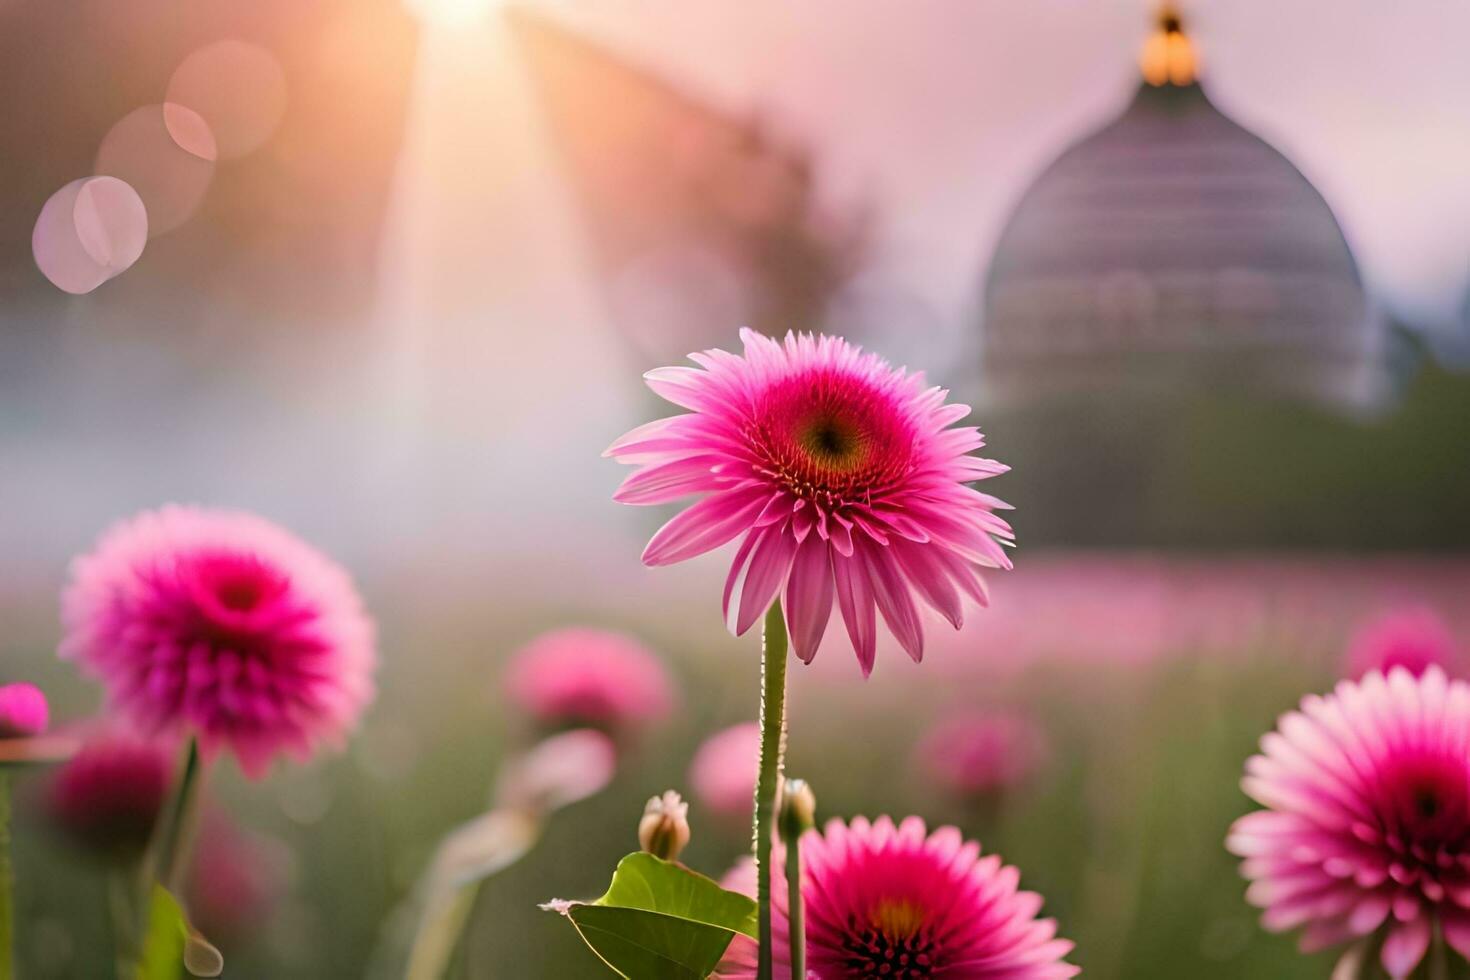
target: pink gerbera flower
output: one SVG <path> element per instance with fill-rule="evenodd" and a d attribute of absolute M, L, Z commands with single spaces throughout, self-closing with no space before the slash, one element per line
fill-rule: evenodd
<path fill-rule="evenodd" d="M 62 656 L 76 661 L 103 683 L 116 710 L 145 732 L 196 735 L 206 758 L 224 747 L 234 753 L 248 775 L 261 775 L 280 751 L 304 759 L 321 743 L 340 745 L 373 695 L 374 630 L 346 573 L 329 559 L 274 524 L 248 513 L 169 507 L 124 521 L 105 534 L 94 551 L 74 562 L 71 582 L 64 595 Z"/>
<path fill-rule="evenodd" d="M 615 733 L 635 732 L 667 716 L 673 703 L 672 687 L 661 659 L 636 640 L 621 633 L 583 628 L 567 628 L 545 633 L 520 650 L 510 664 L 505 682 L 509 696 L 543 724 L 551 728 L 592 727 Z"/>
<path fill-rule="evenodd" d="M 873 823 L 858 817 L 849 824 L 833 819 L 823 832 L 808 831 L 801 840 L 802 892 L 806 914 L 808 978 L 827 980 L 880 976 L 897 980 L 943 977 L 959 980 L 1056 980 L 1077 975 L 1078 968 L 1063 961 L 1073 944 L 1057 938 L 1055 920 L 1036 918 L 1043 899 L 1037 894 L 1018 890 L 1019 872 L 992 855 L 981 858 L 979 844 L 964 841 L 958 829 L 947 826 L 927 835 L 923 820 L 911 816 L 898 825 L 883 816 Z M 790 980 L 789 946 L 784 859 L 779 853 L 773 859 L 773 937 L 777 979 Z M 724 978 L 756 977 L 756 942 L 736 935 L 715 975 Z M 725 887 L 754 896 L 756 871 L 747 857 L 725 878 Z"/>
<path fill-rule="evenodd" d="M 965 484 L 1003 473 L 1006 466 L 968 454 L 984 444 L 975 427 L 950 428 L 970 410 L 944 401 L 946 392 L 835 337 L 788 334 L 783 344 L 743 329 L 744 357 L 717 350 L 690 355 L 698 366 L 655 369 L 644 377 L 654 392 L 691 412 L 640 426 L 614 443 L 605 454 L 638 467 L 621 485 L 614 498 L 628 504 L 660 504 L 696 494 L 702 498 L 658 530 L 642 554 L 646 565 L 673 564 L 741 538 L 724 590 L 725 617 L 738 636 L 760 618 L 779 593 L 795 653 L 809 663 L 825 631 L 835 597 L 865 676 L 875 657 L 875 607 L 911 658 L 921 659 L 924 641 L 915 593 L 958 629 L 962 620 L 962 595 L 986 603 L 981 567 L 1009 568 L 1001 542 L 1013 539 L 1009 525 L 993 512 L 1008 505 Z"/>
<path fill-rule="evenodd" d="M 933 781 L 948 793 L 961 797 L 983 797 L 1001 794 L 1024 783 L 1043 765 L 1048 755 L 1048 743 L 1045 733 L 1032 718 L 1019 712 L 965 713 L 945 719 L 930 729 L 916 748 L 916 760 Z"/>
<path fill-rule="evenodd" d="M 1388 673 L 1394 666 L 1402 666 L 1416 676 L 1423 673 L 1430 665 L 1438 665 L 1452 675 L 1458 662 L 1457 644 L 1448 626 L 1436 612 L 1426 606 L 1411 606 L 1393 610 L 1367 623 L 1356 632 L 1350 641 L 1347 657 L 1347 675 L 1356 679 L 1373 670 Z"/>
<path fill-rule="evenodd" d="M 688 778 L 695 800 L 721 818 L 748 822 L 751 816 L 759 766 L 760 730 L 756 722 L 745 722 L 724 729 L 712 735 L 699 746 L 691 762 Z"/>
<path fill-rule="evenodd" d="M 1267 809 L 1238 819 L 1229 834 L 1227 848 L 1245 859 L 1241 871 L 1251 881 L 1246 898 L 1264 910 L 1263 925 L 1274 932 L 1303 927 L 1302 948 L 1314 951 L 1363 936 L 1381 940 L 1381 964 L 1395 979 L 1408 975 L 1426 954 L 1436 922 L 1450 948 L 1470 958 L 1470 684 L 1450 679 L 1433 665 L 1417 678 L 1403 667 L 1339 683 L 1332 695 L 1308 697 L 1262 740 L 1262 753 L 1249 759 L 1242 788 Z"/>

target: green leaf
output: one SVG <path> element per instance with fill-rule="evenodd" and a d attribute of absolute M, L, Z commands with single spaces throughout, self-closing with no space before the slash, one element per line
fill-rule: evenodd
<path fill-rule="evenodd" d="M 184 975 L 184 950 L 188 932 L 188 927 L 182 908 L 174 897 L 160 885 L 155 885 L 151 896 L 147 928 L 136 980 L 177 980 Z"/>
<path fill-rule="evenodd" d="M 676 863 L 667 862 L 647 853 L 630 854 L 619 863 L 607 892 L 593 903 L 553 902 L 544 907 L 566 914 L 591 949 L 620 976 L 641 980 L 701 980 L 713 971 L 736 933 L 757 938 L 756 903 L 746 896 L 721 888 L 716 882 Z"/>
<path fill-rule="evenodd" d="M 639 980 L 703 980 L 713 972 L 733 937 L 733 933 L 716 927 L 639 910 L 581 904 L 568 910 L 567 915 L 583 939 L 606 964 L 622 977 Z"/>
<path fill-rule="evenodd" d="M 665 861 L 645 852 L 633 852 L 620 861 L 607 893 L 595 901 L 595 905 L 645 910 L 709 925 L 758 938 L 756 903 L 745 895 L 724 889 L 711 879 L 677 863 Z"/>

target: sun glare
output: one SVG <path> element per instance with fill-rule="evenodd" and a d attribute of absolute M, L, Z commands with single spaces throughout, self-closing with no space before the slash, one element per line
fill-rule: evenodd
<path fill-rule="evenodd" d="M 434 26 L 463 26 L 482 20 L 495 8 L 502 5 L 503 0 L 405 0 L 406 7 L 427 25 Z"/>

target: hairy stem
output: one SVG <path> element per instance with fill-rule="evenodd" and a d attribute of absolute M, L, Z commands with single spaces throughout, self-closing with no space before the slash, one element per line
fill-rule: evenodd
<path fill-rule="evenodd" d="M 780 784 L 785 742 L 785 705 L 788 638 L 780 604 L 778 599 L 767 612 L 764 625 L 762 656 L 762 694 L 760 706 L 760 748 L 759 771 L 755 793 L 753 821 L 753 843 L 757 877 L 759 941 L 758 980 L 773 980 L 773 953 L 770 875 L 772 836 L 777 790 Z"/>

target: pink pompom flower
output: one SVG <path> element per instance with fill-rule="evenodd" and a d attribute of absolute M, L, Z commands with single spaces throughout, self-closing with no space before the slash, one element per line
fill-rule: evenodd
<path fill-rule="evenodd" d="M 1073 943 L 1056 937 L 1056 921 L 1036 918 L 1044 900 L 1038 894 L 1018 890 L 1019 872 L 993 855 L 982 857 L 978 843 L 965 841 L 957 829 L 945 826 L 928 835 L 923 820 L 912 816 L 895 825 L 887 816 L 875 820 L 829 821 L 824 832 L 808 831 L 801 839 L 802 893 L 806 914 L 808 979 L 825 980 L 878 976 L 899 980 L 946 976 L 971 980 L 1059 980 L 1077 975 L 1078 968 L 1064 961 Z M 790 980 L 789 931 L 783 863 L 779 846 L 772 863 L 775 978 Z M 736 935 L 715 976 L 743 980 L 757 976 L 755 941 Z M 726 888 L 755 895 L 754 863 L 747 857 L 724 880 Z"/>
<path fill-rule="evenodd" d="M 654 506 L 694 495 L 702 498 L 664 525 L 647 544 L 642 561 L 652 566 L 676 563 L 740 539 L 724 590 L 725 617 L 738 636 L 759 619 L 779 594 L 795 654 L 809 663 L 822 640 L 835 598 L 865 677 L 871 671 L 876 651 L 875 607 L 910 657 L 920 660 L 925 642 L 916 595 L 959 629 L 964 595 L 983 605 L 987 599 L 980 569 L 1011 567 L 1001 543 L 1013 540 L 1010 526 L 994 512 L 1008 505 L 966 485 L 1005 472 L 1003 464 L 969 454 L 984 444 L 978 428 L 951 426 L 969 413 L 968 406 L 945 403 L 946 392 L 835 337 L 788 334 L 783 344 L 743 329 L 744 356 L 713 350 L 690 355 L 699 368 L 666 367 L 644 376 L 652 391 L 690 412 L 643 425 L 616 441 L 605 454 L 637 468 L 614 495 L 622 503 Z"/>
<path fill-rule="evenodd" d="M 27 738 L 43 734 L 49 725 L 49 709 L 47 699 L 40 689 L 29 683 L 0 684 L 0 739 Z"/>
<path fill-rule="evenodd" d="M 127 861 L 143 853 L 173 781 L 173 747 L 166 742 L 142 738 L 114 724 L 102 724 L 85 736 L 78 751 L 52 774 L 44 802 L 51 825 L 79 848 L 103 859 Z"/>
<path fill-rule="evenodd" d="M 278 753 L 305 760 L 321 744 L 340 746 L 373 696 L 374 629 L 347 574 L 335 563 L 283 529 L 251 513 L 176 507 L 143 513 L 110 529 L 91 553 L 76 560 L 63 601 L 64 637 L 60 652 L 102 682 L 116 711 L 144 732 L 195 735 L 206 758 L 228 748 L 251 777 L 262 775 Z"/>
<path fill-rule="evenodd" d="M 670 681 L 661 659 L 633 638 L 616 632 L 584 628 L 564 628 L 545 633 L 521 649 L 511 660 L 505 682 L 508 695 L 543 725 L 551 728 L 590 727 L 616 734 L 635 733 L 669 715 L 674 699 Z"/>
<path fill-rule="evenodd" d="M 1018 711 L 967 713 L 940 721 L 922 738 L 916 750 L 916 762 L 935 784 L 952 795 L 964 798 L 992 796 L 1014 789 L 1028 780 L 1047 760 L 1050 751 L 1045 733 L 1033 719 Z"/>
<path fill-rule="evenodd" d="M 1435 665 L 1417 677 L 1403 667 L 1339 683 L 1329 696 L 1309 696 L 1261 741 L 1262 752 L 1247 761 L 1244 791 L 1266 808 L 1236 820 L 1226 842 L 1230 851 L 1243 858 L 1242 872 L 1251 882 L 1246 899 L 1263 909 L 1262 925 L 1273 932 L 1302 928 L 1301 946 L 1308 952 L 1359 939 L 1381 941 L 1380 962 L 1393 978 L 1407 977 L 1424 958 L 1437 924 L 1449 948 L 1470 959 L 1470 722 L 1470 684 L 1450 679 Z"/>
<path fill-rule="evenodd" d="M 748 822 L 751 816 L 759 765 L 760 737 L 759 725 L 754 722 L 745 722 L 724 729 L 710 736 L 697 749 L 691 763 L 688 778 L 694 798 L 704 807 L 724 820 Z"/>
<path fill-rule="evenodd" d="M 1367 623 L 1356 632 L 1349 643 L 1346 666 L 1347 676 L 1357 679 L 1374 670 L 1387 674 L 1393 667 L 1402 666 L 1417 677 L 1430 666 L 1437 665 L 1453 676 L 1459 663 L 1459 653 L 1456 641 L 1445 621 L 1432 609 L 1424 606 L 1410 606 L 1393 610 Z"/>

